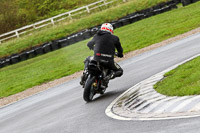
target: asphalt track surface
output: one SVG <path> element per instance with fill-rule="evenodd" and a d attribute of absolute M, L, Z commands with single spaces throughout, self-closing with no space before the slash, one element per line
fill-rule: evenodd
<path fill-rule="evenodd" d="M 200 130 L 200 117 L 179 119 L 148 121 L 123 121 L 112 119 L 105 115 L 105 110 L 112 101 L 125 91 L 137 83 L 180 62 L 200 53 L 200 33 L 199 33 L 173 43 L 139 55 L 121 62 L 119 63 L 124 70 L 124 75 L 120 78 L 118 78 L 110 82 L 109 87 L 104 95 L 96 98 L 90 103 L 84 103 L 82 96 L 83 90 L 79 84 L 80 78 L 70 81 L 53 88 L 48 89 L 48 90 L 25 99 L 2 108 L 0 108 L 0 133 L 187 133 L 198 133 Z"/>

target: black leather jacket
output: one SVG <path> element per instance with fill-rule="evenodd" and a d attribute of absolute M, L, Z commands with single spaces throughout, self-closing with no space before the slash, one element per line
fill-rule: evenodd
<path fill-rule="evenodd" d="M 119 55 L 123 56 L 123 49 L 120 42 L 119 38 L 116 36 L 111 34 L 111 33 L 104 31 L 100 31 L 102 30 L 98 31 L 90 42 L 89 41 L 87 45 L 90 49 L 94 50 L 94 58 L 97 59 L 104 59 L 108 60 L 111 59 L 113 60 L 114 58 L 115 50 L 116 48 L 118 52 L 118 56 Z"/>

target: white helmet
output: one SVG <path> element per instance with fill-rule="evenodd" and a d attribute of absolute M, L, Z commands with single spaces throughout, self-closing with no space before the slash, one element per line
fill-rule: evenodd
<path fill-rule="evenodd" d="M 113 26 L 109 23 L 104 23 L 103 25 L 102 23 L 101 29 L 102 31 L 106 31 L 111 33 L 112 35 L 113 33 Z"/>

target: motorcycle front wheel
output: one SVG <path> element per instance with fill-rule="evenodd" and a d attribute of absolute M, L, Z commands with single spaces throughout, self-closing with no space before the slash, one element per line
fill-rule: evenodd
<path fill-rule="evenodd" d="M 83 99 L 87 102 L 88 102 L 92 101 L 93 97 L 94 97 L 95 93 L 94 85 L 93 85 L 95 82 L 95 76 L 93 76 L 89 75 L 86 81 L 83 94 Z"/>

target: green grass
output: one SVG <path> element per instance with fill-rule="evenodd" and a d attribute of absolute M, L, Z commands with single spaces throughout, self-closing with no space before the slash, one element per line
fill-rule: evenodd
<path fill-rule="evenodd" d="M 130 2 L 124 3 L 114 7 L 110 7 L 110 8 L 97 13 L 94 13 L 86 16 L 80 19 L 75 19 L 69 22 L 60 23 L 60 24 L 53 27 L 50 27 L 34 31 L 31 35 L 22 36 L 20 39 L 17 39 L 11 40 L 0 45 L 0 58 L 6 56 L 20 52 L 24 50 L 29 49 L 34 46 L 40 45 L 46 42 L 64 37 L 71 34 L 87 28 L 88 28 L 101 24 L 105 22 L 109 22 L 113 20 L 116 20 L 122 17 L 139 10 L 148 8 L 158 4 L 159 3 L 168 0 L 131 0 Z"/>
<path fill-rule="evenodd" d="M 24 90 L 33 86 L 56 79 L 72 74 L 83 69 L 83 61 L 87 55 L 91 55 L 92 51 L 89 51 L 85 45 L 86 41 L 55 51 L 26 61 L 25 61 L 12 66 L 9 66 L 0 70 L 0 97 L 8 96 Z"/>
<path fill-rule="evenodd" d="M 88 55 L 92 55 L 92 51 L 87 48 L 86 43 L 90 40 L 86 40 L 70 46 L 64 48 L 26 61 L 10 66 L 0 69 L 0 97 L 5 97 L 16 93 L 24 90 L 33 86 L 37 85 L 56 79 L 60 78 L 64 76 L 72 74 L 83 69 L 83 61 Z M 120 39 L 125 52 L 127 52 L 142 48 L 161 41 L 177 35 L 191 30 L 200 26 L 199 21 L 200 23 L 200 6 L 199 2 L 189 6 L 180 8 L 166 13 L 162 14 L 146 19 L 137 22 L 123 27 L 115 30 L 115 34 L 119 36 Z"/>
<path fill-rule="evenodd" d="M 199 95 L 200 93 L 200 57 L 198 57 L 180 66 L 173 70 L 172 70 L 164 75 L 165 77 L 162 81 L 158 82 L 154 87 L 159 93 L 170 96 L 176 96 L 195 95 Z"/>
<path fill-rule="evenodd" d="M 128 52 L 136 49 L 140 49 L 150 45 L 161 41 L 175 36 L 191 30 L 195 28 L 200 27 L 200 9 L 199 11 L 200 6 L 199 1 L 197 4 L 191 5 L 187 7 L 183 7 L 179 9 L 176 9 L 172 11 L 156 16 L 140 21 L 132 25 L 130 25 L 123 27 L 115 31 L 120 31 L 115 33 L 120 37 L 123 44 L 123 47 L 125 47 L 125 52 Z"/>

